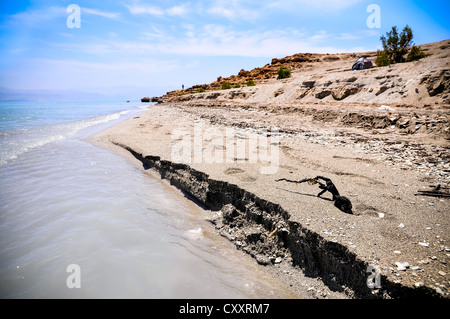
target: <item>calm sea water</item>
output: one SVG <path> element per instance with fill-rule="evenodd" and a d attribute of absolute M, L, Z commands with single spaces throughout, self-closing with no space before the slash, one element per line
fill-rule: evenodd
<path fill-rule="evenodd" d="M 156 107 L 133 102 L 83 103 L 9 103 L 1 102 L 0 107 L 0 298 L 290 298 L 294 297 L 284 284 L 271 277 L 224 239 L 215 235 L 204 219 L 207 213 L 182 196 L 179 192 L 146 173 L 135 163 L 112 152 L 89 144 L 85 139 L 95 133 L 142 112 L 143 108 Z"/>

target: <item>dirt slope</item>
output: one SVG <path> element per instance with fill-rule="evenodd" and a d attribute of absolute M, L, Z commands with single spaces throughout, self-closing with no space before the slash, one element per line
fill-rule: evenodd
<path fill-rule="evenodd" d="M 341 54 L 298 54 L 281 59 L 273 59 L 270 64 L 249 71 L 241 70 L 238 75 L 234 75 L 227 78 L 221 78 L 209 84 L 197 85 L 188 89 L 169 92 L 161 99 L 169 101 L 216 100 L 226 100 L 245 101 L 249 103 L 260 102 L 333 102 L 372 104 L 383 104 L 387 103 L 391 106 L 435 108 L 447 108 L 450 104 L 450 41 L 446 40 L 421 46 L 428 56 L 418 61 L 393 65 L 386 67 L 376 67 L 366 70 L 352 71 L 351 68 L 356 59 L 363 56 L 375 61 L 376 52 Z M 280 67 L 292 69 L 292 78 L 277 81 L 277 71 Z M 242 88 L 227 90 L 221 90 L 221 85 L 226 82 L 230 83 L 232 87 L 239 83 Z M 258 85 L 249 87 L 245 85 L 250 78 Z M 207 92 L 194 94 L 201 86 Z"/>

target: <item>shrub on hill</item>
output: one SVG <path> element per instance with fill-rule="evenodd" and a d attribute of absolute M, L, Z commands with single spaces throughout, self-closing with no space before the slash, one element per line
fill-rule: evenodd
<path fill-rule="evenodd" d="M 425 57 L 426 55 L 419 47 L 413 46 L 410 51 L 406 59 L 407 62 L 409 62 L 413 61 L 418 60 Z"/>
<path fill-rule="evenodd" d="M 391 62 L 388 56 L 385 51 L 382 51 L 378 50 L 377 53 L 377 58 L 375 61 L 375 63 L 377 67 L 388 66 L 392 63 Z"/>
<path fill-rule="evenodd" d="M 221 87 L 223 91 L 224 90 L 231 89 L 231 84 L 227 82 L 224 82 Z"/>
<path fill-rule="evenodd" d="M 278 71 L 278 79 L 283 79 L 292 77 L 291 76 L 291 70 L 286 68 L 282 68 L 282 66 Z"/>

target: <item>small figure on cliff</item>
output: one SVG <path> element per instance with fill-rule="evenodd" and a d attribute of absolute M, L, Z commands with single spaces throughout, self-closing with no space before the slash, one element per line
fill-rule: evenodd
<path fill-rule="evenodd" d="M 319 197 L 328 191 L 333 195 L 333 199 L 335 207 L 346 213 L 353 214 L 351 201 L 345 196 L 341 196 L 339 192 L 333 182 L 328 178 L 322 176 L 318 176 L 314 178 L 309 178 L 298 181 L 294 181 L 283 178 L 275 181 L 285 181 L 295 183 L 300 183 L 307 182 L 310 184 L 319 184 L 319 188 L 323 190 L 317 195 Z M 319 180 L 322 180 L 326 182 L 326 184 L 320 182 Z"/>

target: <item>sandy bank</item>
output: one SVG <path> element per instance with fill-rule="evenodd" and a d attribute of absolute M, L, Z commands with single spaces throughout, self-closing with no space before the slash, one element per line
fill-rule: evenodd
<path fill-rule="evenodd" d="M 140 115 L 103 132 L 94 137 L 94 141 L 119 145 L 141 160 L 146 168 L 153 169 L 211 210 L 210 220 L 215 224 L 218 233 L 230 239 L 237 248 L 246 251 L 265 267 L 289 267 L 290 272 L 297 271 L 319 278 L 333 290 L 342 292 L 352 297 L 416 297 L 421 296 L 448 297 L 449 281 L 449 233 L 448 198 L 417 196 L 418 190 L 437 184 L 449 185 L 448 154 L 445 139 L 435 138 L 436 143 L 430 143 L 430 136 L 426 134 L 413 138 L 380 128 L 381 138 L 374 139 L 373 131 L 363 127 L 339 125 L 331 120 L 311 120 L 313 114 L 305 115 L 279 109 L 274 113 L 258 104 L 234 105 L 229 103 L 197 104 L 192 102 L 154 105 Z M 341 193 L 352 200 L 354 214 L 347 214 L 334 207 L 329 193 L 320 198 L 316 196 L 321 190 L 315 185 L 274 182 L 280 178 L 297 180 L 319 175 L 331 178 Z M 380 274 L 381 289 L 370 289 L 367 284 L 369 266 Z M 188 145 L 190 145 L 189 156 L 181 156 Z M 398 262 L 410 265 L 401 271 Z M 414 164 L 413 158 L 420 159 L 420 164 Z M 184 158 L 185 164 L 174 163 Z M 269 129 L 279 127 L 278 133 Z"/>

